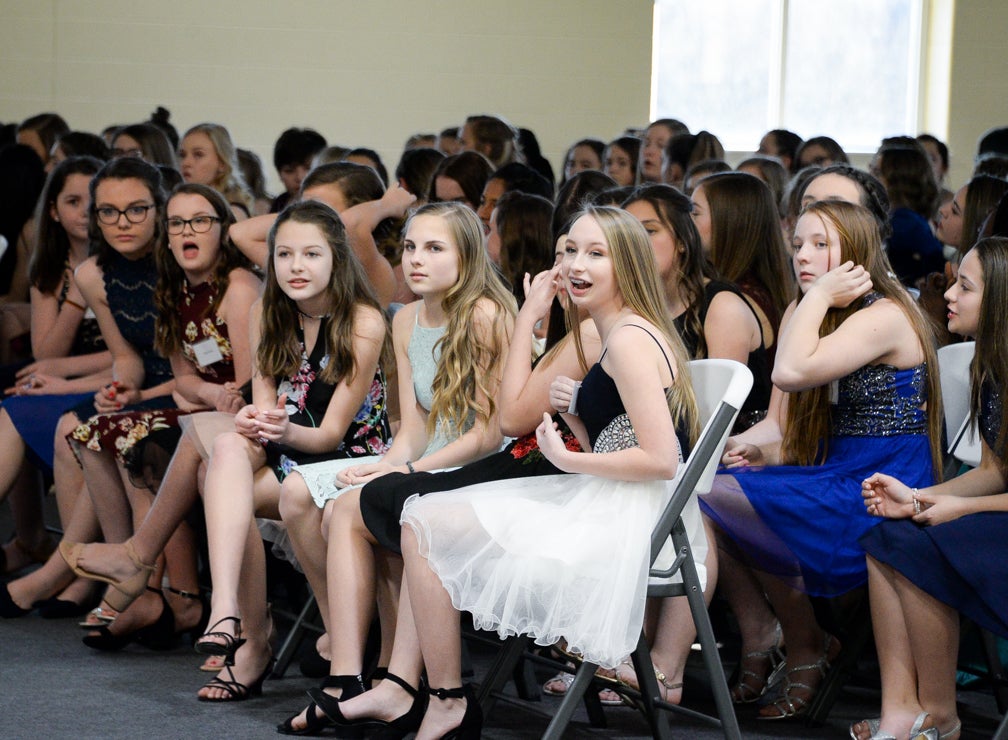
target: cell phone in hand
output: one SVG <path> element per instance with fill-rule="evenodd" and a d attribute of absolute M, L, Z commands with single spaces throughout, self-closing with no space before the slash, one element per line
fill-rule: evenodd
<path fill-rule="evenodd" d="M 572 390 L 571 397 L 567 411 L 568 414 L 577 415 L 577 402 L 580 389 L 582 384 L 581 381 L 576 381 Z"/>

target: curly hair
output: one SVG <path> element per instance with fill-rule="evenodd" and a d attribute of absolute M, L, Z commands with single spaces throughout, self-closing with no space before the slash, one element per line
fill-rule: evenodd
<path fill-rule="evenodd" d="M 502 331 L 492 331 L 486 337 L 472 331 L 477 306 L 491 305 L 493 313 L 493 327 L 504 327 L 506 318 L 513 318 L 517 313 L 516 301 L 490 261 L 484 246 L 482 222 L 470 208 L 458 202 L 429 203 L 416 211 L 406 223 L 407 234 L 412 222 L 419 217 L 435 217 L 443 220 L 458 251 L 458 279 L 442 298 L 441 304 L 448 321 L 446 331 L 434 347 L 441 350 L 432 386 L 433 398 L 427 422 L 427 432 L 432 435 L 439 421 L 462 430 L 471 414 L 478 423 L 485 424 L 495 415 L 497 386 L 493 379 L 499 377 L 498 367 L 504 362 L 510 337 Z M 479 400 L 480 394 L 487 400 L 484 404 Z"/>

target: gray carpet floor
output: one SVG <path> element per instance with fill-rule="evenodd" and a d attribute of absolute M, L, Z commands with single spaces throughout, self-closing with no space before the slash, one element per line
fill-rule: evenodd
<path fill-rule="evenodd" d="M 0 738 L 276 738 L 275 725 L 307 704 L 305 691 L 318 683 L 299 674 L 296 660 L 282 679 L 266 681 L 263 696 L 239 703 L 215 704 L 197 702 L 195 692 L 211 675 L 197 670 L 201 658 L 185 645 L 158 654 L 135 644 L 118 653 L 99 653 L 81 644 L 76 620 L 44 620 L 35 615 L 0 621 Z M 738 711 L 743 734 L 747 738 L 846 738 L 849 723 L 878 713 L 878 692 L 851 689 L 842 693 L 825 726 L 811 729 L 798 722 L 768 723 L 755 720 L 753 711 Z M 543 732 L 560 700 L 546 695 L 540 702 L 519 701 L 511 684 L 485 723 L 484 738 L 535 738 Z M 627 707 L 605 708 L 606 728 L 591 727 L 583 708 L 576 714 L 567 736 L 573 738 L 646 738 L 650 734 L 642 715 Z M 990 738 L 998 718 L 993 698 L 984 692 L 961 692 L 967 738 Z M 691 669 L 687 674 L 684 704 L 700 711 L 713 711 L 705 677 Z M 673 717 L 673 730 L 676 738 L 719 738 L 721 731 L 691 719 Z M 477 682 L 485 674 L 493 654 L 476 645 L 470 649 Z M 5 540 L 11 530 L 7 506 L 0 506 L 0 534 Z M 551 675 L 544 667 L 536 667 L 540 683 Z"/>

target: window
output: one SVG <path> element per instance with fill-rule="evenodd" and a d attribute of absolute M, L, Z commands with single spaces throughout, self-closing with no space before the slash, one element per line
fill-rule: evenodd
<path fill-rule="evenodd" d="M 849 152 L 874 151 L 883 137 L 918 132 L 923 0 L 655 0 L 652 118 L 677 117 L 694 131 L 705 129 L 717 135 L 728 151 L 754 151 L 763 133 L 774 128 L 787 128 L 806 138 L 818 135 L 832 136 Z"/>

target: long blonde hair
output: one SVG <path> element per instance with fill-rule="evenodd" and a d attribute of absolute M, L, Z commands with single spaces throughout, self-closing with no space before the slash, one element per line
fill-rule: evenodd
<path fill-rule="evenodd" d="M 805 208 L 802 215 L 814 215 L 836 230 L 840 244 L 840 263 L 851 261 L 867 270 L 871 278 L 873 291 L 897 304 L 906 316 L 919 341 L 927 368 L 927 426 L 935 475 L 941 475 L 941 437 L 942 411 L 934 328 L 895 276 L 882 248 L 878 222 L 869 210 L 859 205 L 833 200 L 812 203 Z M 831 431 L 829 384 L 790 394 L 782 446 L 782 458 L 786 463 L 801 465 L 821 464 L 827 458 Z M 857 299 L 849 307 L 828 309 L 819 329 L 819 336 L 825 336 L 833 332 L 849 317 L 863 306 Z"/>
<path fill-rule="evenodd" d="M 453 429 L 463 429 L 470 414 L 474 414 L 477 422 L 486 425 L 496 412 L 495 398 L 498 391 L 500 368 L 504 361 L 511 336 L 503 328 L 517 313 L 516 301 L 488 257 L 484 246 L 482 224 L 472 209 L 458 202 L 429 203 L 417 210 L 406 223 L 406 231 L 414 218 L 421 216 L 438 217 L 444 221 L 458 250 L 458 279 L 442 298 L 441 305 L 448 319 L 446 330 L 434 347 L 441 350 L 431 389 L 433 398 L 427 422 L 427 433 L 432 436 L 439 419 Z M 472 330 L 476 306 L 485 298 L 493 305 L 495 330 L 485 337 Z M 479 401 L 482 394 L 486 399 L 486 403 Z"/>
<path fill-rule="evenodd" d="M 589 206 L 572 220 L 587 216 L 594 219 L 604 234 L 612 262 L 617 286 L 627 307 L 657 328 L 665 339 L 671 351 L 677 372 L 666 394 L 670 411 L 677 428 L 687 430 L 691 446 L 699 435 L 699 414 L 688 371 L 689 356 L 669 314 L 650 239 L 642 224 L 623 209 L 605 206 Z M 580 363 L 585 364 L 580 327 L 571 317 L 576 313 L 569 310 L 567 314 Z"/>
<path fill-rule="evenodd" d="M 238 164 L 236 147 L 227 128 L 217 123 L 201 123 L 192 127 L 183 134 L 182 140 L 194 133 L 202 133 L 208 137 L 224 170 L 210 185 L 224 196 L 230 204 L 242 205 L 249 214 L 253 215 L 253 199 L 244 181 Z"/>

